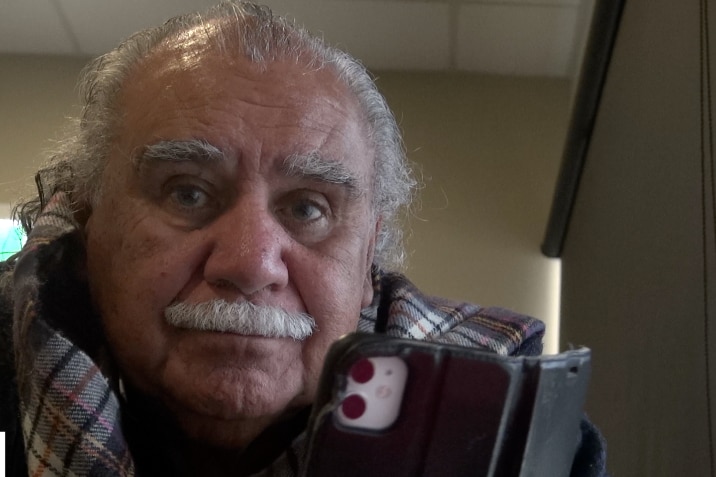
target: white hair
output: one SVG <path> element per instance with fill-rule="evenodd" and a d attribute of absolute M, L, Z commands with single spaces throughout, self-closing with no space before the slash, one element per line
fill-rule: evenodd
<path fill-rule="evenodd" d="M 374 264 L 384 268 L 401 267 L 404 256 L 402 237 L 403 219 L 412 201 L 416 183 L 406 160 L 401 135 L 393 115 L 367 70 L 354 58 L 284 18 L 275 15 L 266 7 L 244 2 L 224 2 L 203 13 L 193 13 L 172 18 L 162 25 L 138 32 L 121 43 L 118 47 L 88 64 L 79 85 L 83 100 L 83 110 L 65 138 L 51 155 L 49 163 L 37 174 L 38 196 L 20 204 L 15 212 L 28 232 L 47 196 L 61 190 L 67 192 L 75 204 L 80 220 L 88 215 L 101 189 L 101 175 L 121 116 L 117 99 L 129 72 L 160 45 L 176 38 L 190 30 L 205 34 L 211 46 L 224 54 L 242 54 L 258 64 L 270 62 L 279 59 L 291 59 L 314 68 L 331 68 L 357 98 L 365 118 L 370 141 L 374 149 L 373 207 L 375 215 L 381 219 L 381 226 L 376 243 Z"/>
<path fill-rule="evenodd" d="M 165 309 L 165 320 L 171 325 L 181 328 L 205 331 L 228 332 L 251 336 L 258 336 L 270 338 L 290 338 L 300 341 L 307 339 L 313 332 L 316 327 L 315 321 L 310 315 L 303 313 L 292 313 L 277 307 L 263 306 L 244 301 L 240 302 L 231 302 L 220 299 L 216 299 L 194 304 L 182 302 L 173 303 Z"/>

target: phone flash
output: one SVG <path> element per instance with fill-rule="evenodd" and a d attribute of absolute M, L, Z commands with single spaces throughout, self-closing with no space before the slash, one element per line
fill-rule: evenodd
<path fill-rule="evenodd" d="M 399 415 L 408 372 L 407 365 L 401 358 L 391 356 L 389 357 L 373 357 L 360 359 L 352 365 L 347 377 L 345 396 L 337 410 L 336 417 L 339 423 L 350 428 L 366 430 L 384 430 L 393 424 Z"/>

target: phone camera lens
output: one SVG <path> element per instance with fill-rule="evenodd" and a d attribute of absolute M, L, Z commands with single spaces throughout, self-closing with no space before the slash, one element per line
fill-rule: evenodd
<path fill-rule="evenodd" d="M 341 406 L 341 410 L 345 417 L 349 419 L 357 419 L 361 417 L 365 412 L 366 408 L 366 403 L 365 399 L 361 396 L 357 394 L 353 394 L 348 396 L 342 401 Z"/>
<path fill-rule="evenodd" d="M 350 370 L 350 377 L 356 382 L 362 384 L 367 382 L 373 378 L 375 371 L 373 363 L 369 359 L 365 358 L 360 360 L 353 364 Z"/>

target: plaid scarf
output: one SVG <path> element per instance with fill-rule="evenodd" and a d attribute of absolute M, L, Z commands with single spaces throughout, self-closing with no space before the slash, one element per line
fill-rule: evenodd
<path fill-rule="evenodd" d="M 101 365 L 101 332 L 92 313 L 85 283 L 71 276 L 82 276 L 80 264 L 84 254 L 80 230 L 73 217 L 68 198 L 63 194 L 56 194 L 38 219 L 15 266 L 14 340 L 22 425 L 29 476 L 133 476 L 135 467 L 120 425 L 120 400 Z M 539 354 L 544 327 L 539 321 L 501 309 L 454 302 L 423 295 L 403 276 L 374 269 L 374 301 L 361 314 L 357 331 L 386 333 L 391 336 L 455 344 L 491 350 L 500 354 Z M 306 436 L 303 432 L 287 451 L 259 475 L 294 476 L 300 463 Z M 61 291 L 55 294 L 65 301 L 59 305 L 56 300 L 49 306 L 47 288 L 53 284 Z"/>

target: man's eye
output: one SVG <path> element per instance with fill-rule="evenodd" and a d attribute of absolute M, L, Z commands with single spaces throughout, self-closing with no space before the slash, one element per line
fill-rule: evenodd
<path fill-rule="evenodd" d="M 296 240 L 308 244 L 323 240 L 330 231 L 334 221 L 333 214 L 328 201 L 322 194 L 303 190 L 299 190 L 284 197 L 277 209 L 278 218 L 289 233 L 293 235 Z"/>
<path fill-rule="evenodd" d="M 303 222 L 308 222 L 320 219 L 324 215 L 324 211 L 318 206 L 312 202 L 308 201 L 302 201 L 291 205 L 290 210 L 291 216 L 296 220 Z"/>
<path fill-rule="evenodd" d="M 221 213 L 224 196 L 221 188 L 217 188 L 214 184 L 194 177 L 186 177 L 182 176 L 170 179 L 163 184 L 157 199 L 157 204 L 173 224 L 191 229 L 202 227 L 215 218 Z"/>
<path fill-rule="evenodd" d="M 210 200 L 209 195 L 202 189 L 198 187 L 190 185 L 182 185 L 174 188 L 170 193 L 170 198 L 178 207 L 189 209 L 199 209 L 207 206 Z"/>

